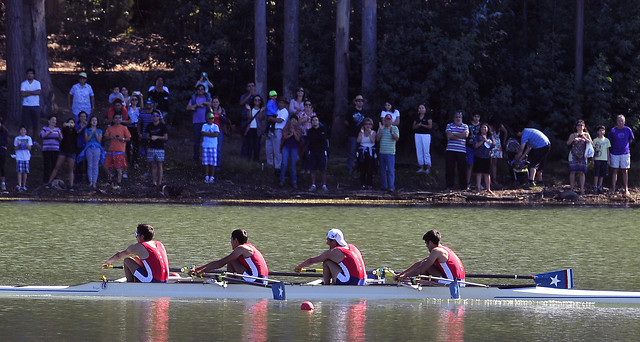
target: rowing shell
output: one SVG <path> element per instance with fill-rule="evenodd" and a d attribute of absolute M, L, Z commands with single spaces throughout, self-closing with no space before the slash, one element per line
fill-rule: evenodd
<path fill-rule="evenodd" d="M 0 286 L 0 297 L 66 297 L 143 298 L 191 298 L 214 299 L 273 299 L 275 292 L 280 291 L 269 287 L 244 284 L 237 284 L 213 281 L 157 283 L 131 283 L 111 282 L 92 282 L 74 286 Z M 298 284 L 287 284 L 285 288 L 287 300 L 324 300 L 357 299 L 377 300 L 384 299 L 451 299 L 450 287 L 386 284 L 362 286 L 333 286 Z M 565 289 L 533 286 L 524 288 L 466 287 L 459 289 L 460 299 L 489 300 L 556 301 L 585 302 L 640 305 L 640 292 L 587 290 Z"/>

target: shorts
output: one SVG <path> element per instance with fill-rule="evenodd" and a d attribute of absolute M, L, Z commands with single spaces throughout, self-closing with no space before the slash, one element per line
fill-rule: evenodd
<path fill-rule="evenodd" d="M 311 151 L 309 155 L 308 164 L 309 162 L 309 169 L 313 171 L 326 171 L 327 167 L 327 159 L 325 151 L 319 152 L 315 152 Z"/>
<path fill-rule="evenodd" d="M 164 162 L 165 156 L 165 150 L 163 149 L 148 149 L 147 152 L 147 161 L 150 162 Z"/>
<path fill-rule="evenodd" d="M 606 177 L 608 176 L 608 172 L 609 166 L 607 161 L 605 160 L 595 160 L 594 167 L 594 176 L 599 177 Z"/>
<path fill-rule="evenodd" d="M 490 173 L 490 158 L 475 158 L 475 160 L 473 166 L 473 172 L 475 173 L 488 174 Z"/>
<path fill-rule="evenodd" d="M 471 147 L 466 147 L 466 161 L 467 165 L 473 165 L 474 163 L 474 149 Z"/>
<path fill-rule="evenodd" d="M 17 173 L 29 173 L 29 160 L 17 160 L 16 163 L 16 169 Z"/>
<path fill-rule="evenodd" d="M 338 276 L 338 278 L 336 278 L 336 285 L 365 285 L 365 279 L 360 279 L 356 277 L 352 276 L 351 276 L 348 281 L 341 281 Z"/>
<path fill-rule="evenodd" d="M 109 168 L 118 169 L 125 168 L 127 165 L 125 156 L 123 152 L 106 152 L 106 156 L 104 164 L 105 167 Z"/>
<path fill-rule="evenodd" d="M 145 283 L 165 283 L 168 281 L 162 281 L 155 279 L 155 277 L 149 275 L 147 270 L 144 266 L 140 266 L 134 273 L 134 275 L 140 282 Z"/>
<path fill-rule="evenodd" d="M 528 160 L 530 164 L 529 168 L 534 168 L 541 171 L 543 170 L 546 159 L 550 151 L 550 145 L 541 148 L 533 149 L 529 152 L 528 156 Z"/>
<path fill-rule="evenodd" d="M 610 154 L 610 165 L 612 168 L 629 169 L 630 167 L 630 154 L 626 154 L 618 155 Z"/>
<path fill-rule="evenodd" d="M 263 275 L 258 274 L 257 276 L 250 274 L 245 271 L 244 273 L 243 271 L 243 276 L 251 276 L 251 278 L 247 277 L 243 277 L 242 279 L 247 282 L 258 283 L 260 282 L 260 280 L 252 277 L 266 278 L 264 279 L 269 278 Z M 268 282 L 269 281 L 265 280 L 261 282 L 265 285 L 269 284 L 268 283 Z"/>
<path fill-rule="evenodd" d="M 67 153 L 60 151 L 58 155 L 67 158 L 69 158 L 75 160 L 76 160 L 77 153 Z"/>
<path fill-rule="evenodd" d="M 213 148 L 203 147 L 202 150 L 202 165 L 208 165 L 217 166 L 217 148 Z"/>

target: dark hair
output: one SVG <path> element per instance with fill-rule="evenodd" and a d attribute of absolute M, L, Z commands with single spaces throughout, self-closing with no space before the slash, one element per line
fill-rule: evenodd
<path fill-rule="evenodd" d="M 87 123 L 88 121 L 89 126 L 91 126 L 91 120 L 94 118 L 96 118 L 97 122 L 96 127 L 98 127 L 100 123 L 99 120 L 99 118 L 98 117 L 94 115 L 94 116 L 89 117 Z"/>
<path fill-rule="evenodd" d="M 581 120 L 577 120 L 574 126 L 574 131 L 578 124 L 582 124 L 583 126 L 583 131 L 587 133 L 588 133 L 588 130 L 584 121 L 584 120 L 579 119 Z"/>
<path fill-rule="evenodd" d="M 602 129 L 606 131 L 606 127 L 603 125 L 598 125 L 596 130 L 598 130 Z"/>
<path fill-rule="evenodd" d="M 122 104 L 124 102 L 119 98 L 117 98 L 113 100 L 112 104 L 114 104 L 118 103 Z"/>
<path fill-rule="evenodd" d="M 47 120 L 51 120 L 50 119 L 55 117 L 56 118 L 58 117 L 54 114 L 52 114 L 48 116 Z"/>
<path fill-rule="evenodd" d="M 430 230 L 424 234 L 422 239 L 426 242 L 430 241 L 437 245 L 440 243 L 441 239 L 441 235 L 439 231 L 435 230 Z"/>
<path fill-rule="evenodd" d="M 237 229 L 233 231 L 231 235 L 232 238 L 238 240 L 239 244 L 243 244 L 247 242 L 248 238 L 247 232 L 243 229 Z"/>
<path fill-rule="evenodd" d="M 78 113 L 78 117 L 79 119 L 80 115 L 84 113 L 84 115 L 88 117 L 89 116 L 85 111 L 81 111 Z"/>
<path fill-rule="evenodd" d="M 148 241 L 152 240 L 154 236 L 154 229 L 151 225 L 142 223 L 137 226 L 137 233 L 141 234 L 142 235 L 145 242 Z"/>
<path fill-rule="evenodd" d="M 23 128 L 26 130 L 26 126 L 24 125 L 20 125 L 19 128 L 19 130 Z"/>
<path fill-rule="evenodd" d="M 33 72 L 35 75 L 35 70 L 32 68 L 28 68 L 26 71 L 26 73 Z"/>
<path fill-rule="evenodd" d="M 205 86 L 201 84 L 199 84 L 196 86 L 196 90 L 200 90 L 198 89 L 202 88 L 202 90 L 205 90 Z"/>
<path fill-rule="evenodd" d="M 292 119 L 299 120 L 298 116 L 296 115 L 290 115 L 288 119 L 290 121 Z"/>
<path fill-rule="evenodd" d="M 264 101 L 261 95 L 258 94 L 254 96 L 253 99 L 254 101 L 257 98 L 261 99 L 260 100 L 260 108 L 264 106 Z"/>

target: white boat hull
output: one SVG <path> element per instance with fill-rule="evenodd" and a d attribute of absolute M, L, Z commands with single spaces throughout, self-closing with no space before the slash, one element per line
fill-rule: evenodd
<path fill-rule="evenodd" d="M 191 298 L 214 299 L 274 299 L 271 288 L 244 284 L 229 284 L 225 286 L 220 283 L 152 283 L 148 284 L 113 282 L 93 282 L 75 286 L 0 286 L 0 297 L 57 297 L 62 296 L 120 298 Z M 287 300 L 318 300 L 363 299 L 373 300 L 380 299 L 451 299 L 449 287 L 430 287 L 383 285 L 349 286 L 295 285 L 287 285 L 285 290 Z M 513 288 L 509 289 L 470 287 L 460 288 L 460 299 L 491 300 L 552 301 L 586 302 L 620 304 L 640 304 L 640 292 L 561 289 L 541 287 Z"/>

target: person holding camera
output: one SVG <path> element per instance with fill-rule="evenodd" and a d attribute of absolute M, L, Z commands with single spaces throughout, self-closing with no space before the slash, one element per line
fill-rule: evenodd
<path fill-rule="evenodd" d="M 570 148 L 569 158 L 570 172 L 570 176 L 569 176 L 571 191 L 574 190 L 576 172 L 577 174 L 578 172 L 580 189 L 580 194 L 584 196 L 585 175 L 587 171 L 587 160 L 585 152 L 586 148 L 588 142 L 592 143 L 592 140 L 586 128 L 584 120 L 577 120 L 575 128 L 575 132 L 570 135 L 567 141 L 567 144 Z"/>
<path fill-rule="evenodd" d="M 66 161 L 68 165 L 69 186 L 68 190 L 73 193 L 74 189 L 74 170 L 76 158 L 78 150 L 77 144 L 78 136 L 74 119 L 70 118 L 63 124 L 62 133 L 62 139 L 60 142 L 60 147 L 58 157 L 54 168 L 48 180 L 47 184 L 48 186 L 52 183 L 61 167 Z"/>
<path fill-rule="evenodd" d="M 117 171 L 117 184 L 114 185 L 114 189 L 119 189 L 123 176 L 123 171 L 127 166 L 125 155 L 126 143 L 131 137 L 129 130 L 121 124 L 122 118 L 121 113 L 115 113 L 113 117 L 113 122 L 112 126 L 108 127 L 105 133 L 104 137 L 108 142 L 108 146 L 104 165 L 106 172 L 109 176 L 109 180 L 111 181 L 113 177 L 113 171 Z"/>
<path fill-rule="evenodd" d="M 214 87 L 212 83 L 210 82 L 208 78 L 208 74 L 206 72 L 202 72 L 200 77 L 194 86 L 196 88 L 200 85 L 204 86 L 205 90 L 205 93 L 209 93 L 210 95 L 210 87 L 211 89 Z"/>

